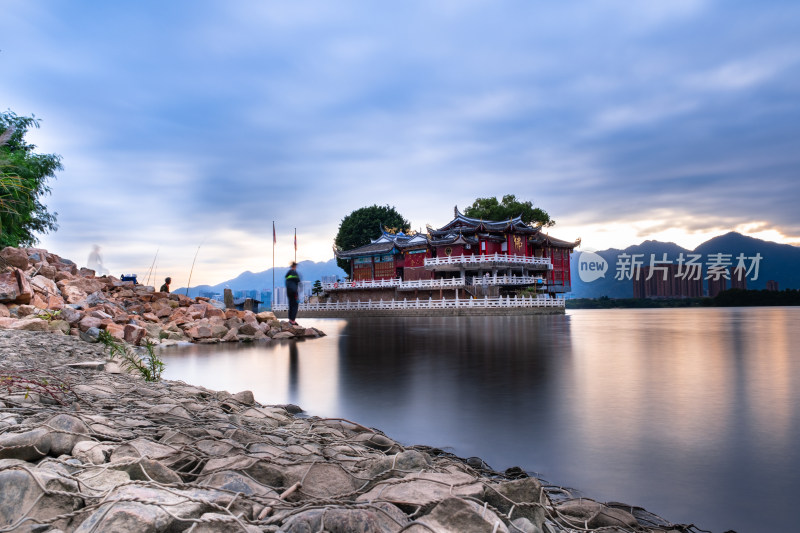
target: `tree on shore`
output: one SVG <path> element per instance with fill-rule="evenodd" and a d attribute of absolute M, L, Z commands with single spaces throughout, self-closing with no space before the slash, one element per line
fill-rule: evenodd
<path fill-rule="evenodd" d="M 58 213 L 49 213 L 40 198 L 51 191 L 47 183 L 49 178 L 55 178 L 55 172 L 62 169 L 61 158 L 58 154 L 39 154 L 34 151 L 36 146 L 26 142 L 24 136 L 31 127 L 39 128 L 39 120 L 34 117 L 24 117 L 10 111 L 0 112 L 0 247 L 13 246 L 33 246 L 39 241 L 34 233 L 46 233 L 57 230 L 56 218 Z"/>
<path fill-rule="evenodd" d="M 548 213 L 540 208 L 535 208 L 531 201 L 522 202 L 517 200 L 516 195 L 505 195 L 500 202 L 496 197 L 482 198 L 477 198 L 470 206 L 465 209 L 464 214 L 469 217 L 479 219 L 498 221 L 507 220 L 521 215 L 523 222 L 527 224 L 540 223 L 546 227 L 550 227 L 555 224 L 555 220 L 551 219 Z"/>
<path fill-rule="evenodd" d="M 322 285 L 320 280 L 316 280 L 313 284 L 312 289 L 312 295 L 319 296 L 323 291 Z"/>
<path fill-rule="evenodd" d="M 383 206 L 374 205 L 355 210 L 345 217 L 340 224 L 334 243 L 338 249 L 347 250 L 368 244 L 373 240 L 379 237 L 383 228 L 388 228 L 393 232 L 408 232 L 411 224 L 391 206 L 387 205 Z M 349 273 L 349 262 L 337 258 L 337 265 L 345 271 Z"/>

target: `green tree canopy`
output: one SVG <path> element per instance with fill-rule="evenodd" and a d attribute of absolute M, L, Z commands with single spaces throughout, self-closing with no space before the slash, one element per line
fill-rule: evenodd
<path fill-rule="evenodd" d="M 548 213 L 540 208 L 535 208 L 531 201 L 522 202 L 517 200 L 516 195 L 504 195 L 501 202 L 495 197 L 476 199 L 473 204 L 465 209 L 464 214 L 472 218 L 496 221 L 507 220 L 521 215 L 523 222 L 527 224 L 536 223 L 541 223 L 544 227 L 549 227 L 555 225 L 555 220 L 551 219 Z"/>
<path fill-rule="evenodd" d="M 24 136 L 31 127 L 39 128 L 39 120 L 34 117 L 21 117 L 10 111 L 0 112 L 0 247 L 11 246 L 30 246 L 36 244 L 38 240 L 34 233 L 46 233 L 57 230 L 56 218 L 57 213 L 49 213 L 40 200 L 44 194 L 51 193 L 47 183 L 49 178 L 55 178 L 56 171 L 62 169 L 61 156 L 54 154 L 40 154 L 34 152 L 36 146 L 25 142 Z"/>
<path fill-rule="evenodd" d="M 355 210 L 344 218 L 340 224 L 334 243 L 339 249 L 348 250 L 368 244 L 381 235 L 381 228 L 387 228 L 394 232 L 408 232 L 410 228 L 410 223 L 398 213 L 394 207 L 388 205 L 384 206 L 373 205 Z M 345 272 L 349 272 L 349 266 L 347 261 L 337 259 L 337 263 Z"/>

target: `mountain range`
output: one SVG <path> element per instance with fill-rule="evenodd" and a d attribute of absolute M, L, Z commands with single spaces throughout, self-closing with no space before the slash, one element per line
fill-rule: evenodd
<path fill-rule="evenodd" d="M 643 265 L 648 266 L 652 253 L 657 261 L 661 260 L 665 252 L 668 260 L 675 262 L 680 254 L 700 254 L 704 265 L 708 263 L 709 254 L 729 254 L 735 267 L 737 255 L 742 254 L 747 258 L 760 254 L 762 258 L 758 266 L 758 277 L 753 279 L 755 271 L 747 276 L 747 289 L 765 289 L 767 280 L 774 280 L 778 282 L 780 290 L 790 288 L 795 289 L 800 288 L 800 247 L 772 242 L 750 237 L 734 232 L 712 238 L 699 245 L 693 250 L 685 249 L 674 243 L 648 240 L 624 249 L 611 249 L 594 252 L 604 258 L 609 266 L 605 276 L 588 283 L 581 281 L 579 273 L 579 263 L 581 252 L 574 253 L 571 258 L 572 284 L 572 291 L 569 296 L 575 298 L 595 298 L 606 296 L 613 298 L 633 298 L 633 281 L 626 279 L 621 281 L 616 279 L 618 260 L 621 254 L 643 254 Z M 749 268 L 751 260 L 745 263 Z"/>
<path fill-rule="evenodd" d="M 246 271 L 234 278 L 215 285 L 205 285 L 193 286 L 189 291 L 189 297 L 199 296 L 201 292 L 223 293 L 224 288 L 229 288 L 234 291 L 241 290 L 271 290 L 273 285 L 273 268 L 255 273 Z M 309 281 L 321 280 L 322 276 L 337 276 L 342 279 L 347 275 L 336 263 L 335 258 L 325 262 L 300 261 L 297 268 L 302 280 Z M 289 267 L 275 267 L 274 272 L 274 287 L 285 287 L 284 277 Z M 180 294 L 186 294 L 186 288 L 182 287 L 171 291 Z"/>

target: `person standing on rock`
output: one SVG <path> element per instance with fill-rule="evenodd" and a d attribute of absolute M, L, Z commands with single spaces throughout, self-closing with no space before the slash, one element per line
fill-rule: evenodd
<path fill-rule="evenodd" d="M 170 289 L 169 286 L 171 282 L 171 277 L 167 277 L 165 278 L 165 282 L 161 287 L 159 292 L 163 292 L 170 293 Z"/>
<path fill-rule="evenodd" d="M 288 314 L 289 322 L 293 325 L 297 325 L 296 318 L 299 306 L 299 291 L 300 277 L 296 269 L 297 263 L 293 261 L 290 265 L 290 269 L 286 274 L 285 281 L 288 303 Z"/>
<path fill-rule="evenodd" d="M 88 264 L 88 268 L 95 271 L 96 276 L 108 275 L 109 271 L 104 267 L 103 262 L 102 256 L 100 253 L 101 247 L 95 244 L 92 251 L 89 255 L 87 262 Z"/>

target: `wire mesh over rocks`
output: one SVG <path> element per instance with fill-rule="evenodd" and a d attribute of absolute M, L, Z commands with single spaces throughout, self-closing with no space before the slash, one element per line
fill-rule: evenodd
<path fill-rule="evenodd" d="M 700 531 L 689 525 L 674 525 L 639 508 L 576 498 L 566 489 L 549 485 L 518 468 L 499 473 L 477 458 L 463 459 L 432 447 L 402 445 L 378 430 L 347 420 L 303 416 L 294 406 L 261 406 L 248 391 L 230 394 L 175 381 L 145 382 L 142 377 L 107 367 L 101 347 L 70 337 L 23 331 L 0 331 L 0 366 L 7 374 L 37 370 L 58 376 L 65 387 L 53 391 L 58 401 L 44 401 L 49 395 L 2 391 L 0 398 L 0 531 L 101 533 L 110 531 L 345 533 L 453 532 L 536 533 L 603 531 L 634 532 Z"/>

